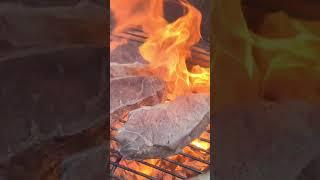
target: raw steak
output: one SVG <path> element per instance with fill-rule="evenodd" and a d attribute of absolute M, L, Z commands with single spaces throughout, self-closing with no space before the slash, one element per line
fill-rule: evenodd
<path fill-rule="evenodd" d="M 129 41 L 128 43 L 120 46 L 113 50 L 110 55 L 110 61 L 113 62 L 122 63 L 120 64 L 132 63 L 136 62 L 143 63 L 148 63 L 144 59 L 139 52 L 139 47 L 141 44 L 137 42 L 133 41 Z"/>
<path fill-rule="evenodd" d="M 120 118 L 124 113 L 134 109 L 136 109 L 143 105 L 152 105 L 160 103 L 164 101 L 166 96 L 166 87 L 164 82 L 159 79 L 154 77 L 140 76 L 127 76 L 129 77 L 116 78 L 111 80 L 110 85 L 110 112 L 111 116 L 110 120 L 111 125 L 116 119 Z"/>
<path fill-rule="evenodd" d="M 156 105 L 151 107 L 145 107 L 132 111 L 128 115 L 128 120 L 124 127 L 120 129 L 116 138 L 120 143 L 120 152 L 124 158 L 131 159 L 144 159 L 165 157 L 178 152 L 201 134 L 206 128 L 210 121 L 209 113 L 210 109 L 209 96 L 205 94 L 191 94 L 187 96 L 181 96 L 170 102 Z"/>
<path fill-rule="evenodd" d="M 136 74 L 141 68 L 145 67 L 145 64 L 142 64 L 137 62 L 129 64 L 123 64 L 112 62 L 110 64 L 110 77 L 111 79 L 123 77 L 128 76 L 132 76 Z"/>

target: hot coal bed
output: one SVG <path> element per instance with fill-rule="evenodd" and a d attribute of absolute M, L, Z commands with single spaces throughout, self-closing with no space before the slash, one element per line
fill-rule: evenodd
<path fill-rule="evenodd" d="M 199 137 L 192 137 L 196 140 L 184 147 L 180 147 L 183 150 L 167 157 L 165 150 L 158 149 L 151 153 L 160 154 L 163 158 L 150 159 L 147 152 L 141 155 L 129 154 L 132 160 L 122 156 L 119 149 L 119 138 L 114 138 L 118 135 L 118 130 L 124 127 L 127 122 L 128 113 L 133 110 L 144 105 L 159 104 L 162 94 L 162 86 L 149 79 L 141 79 L 129 76 L 129 78 L 122 78 L 139 68 L 139 65 L 143 60 L 138 51 L 138 47 L 144 42 L 147 37 L 140 29 L 132 29 L 119 35 L 111 35 L 111 39 L 124 39 L 127 44 L 117 48 L 111 54 L 110 74 L 111 82 L 110 90 L 112 99 L 118 100 L 122 98 L 112 98 L 112 94 L 117 94 L 116 90 L 120 90 L 124 87 L 117 87 L 117 84 L 128 84 L 126 86 L 130 88 L 130 82 L 138 84 L 144 81 L 143 86 L 153 86 L 152 89 L 158 92 L 154 95 L 149 92 L 143 92 L 144 96 L 150 97 L 140 97 L 148 100 L 142 100 L 134 105 L 128 105 L 123 111 L 119 112 L 111 113 L 110 146 L 110 165 L 111 171 L 110 178 L 119 179 L 184 179 L 199 175 L 208 171 L 210 166 L 210 131 L 208 123 Z M 192 58 L 186 63 L 190 67 L 196 65 L 200 65 L 204 67 L 209 67 L 210 63 L 208 45 L 204 42 L 202 42 L 192 48 Z M 178 133 L 172 136 L 180 136 L 179 131 Z M 204 105 L 209 109 L 209 104 Z M 140 86 L 138 91 L 142 91 Z M 111 93 L 113 89 L 115 93 Z M 142 157 L 148 157 L 145 159 Z"/>

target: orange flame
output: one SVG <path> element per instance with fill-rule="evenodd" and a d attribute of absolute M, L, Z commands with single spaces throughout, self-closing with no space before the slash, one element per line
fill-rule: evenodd
<path fill-rule="evenodd" d="M 164 14 L 163 10 L 164 4 L 164 0 L 132 0 L 128 1 L 120 0 L 111 0 L 111 8 L 112 14 L 116 22 L 116 25 L 112 33 L 116 34 L 133 27 L 140 27 L 149 37 L 143 45 L 139 49 L 140 53 L 144 59 L 149 62 L 149 67 L 148 71 L 164 80 L 167 84 L 169 93 L 168 98 L 172 100 L 177 96 L 186 94 L 194 91 L 209 92 L 210 82 L 209 68 L 203 68 L 198 66 L 194 67 L 190 70 L 187 69 L 186 61 L 191 57 L 191 47 L 198 43 L 201 38 L 200 28 L 202 15 L 199 10 L 194 7 L 186 0 L 177 0 L 185 10 L 185 14 L 172 23 L 168 23 L 164 18 Z"/>
<path fill-rule="evenodd" d="M 112 15 L 116 23 L 112 33 L 115 34 L 120 33 L 130 28 L 135 27 L 139 27 L 143 28 L 143 31 L 150 35 L 150 33 L 155 32 L 158 27 L 166 24 L 163 14 L 163 0 L 111 0 L 110 7 Z"/>
<path fill-rule="evenodd" d="M 191 144 L 199 148 L 204 150 L 208 150 L 210 148 L 210 144 L 206 142 L 200 141 L 199 139 L 195 139 Z"/>

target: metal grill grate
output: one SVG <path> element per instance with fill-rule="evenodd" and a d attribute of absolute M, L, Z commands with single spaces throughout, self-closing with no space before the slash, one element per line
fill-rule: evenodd
<path fill-rule="evenodd" d="M 210 52 L 209 45 L 204 41 L 200 41 L 197 45 L 192 48 L 192 58 L 189 62 L 189 63 L 199 65 L 205 67 L 209 67 L 210 65 Z M 117 34 L 118 35 L 111 34 L 111 38 L 115 37 L 119 38 L 123 38 L 131 41 L 135 41 L 141 43 L 145 42 L 147 36 L 145 33 L 138 29 L 131 29 L 126 32 Z"/>
<path fill-rule="evenodd" d="M 117 168 L 121 168 L 123 170 L 133 173 L 146 179 L 156 179 L 156 178 L 143 173 L 126 166 L 121 164 L 121 156 L 118 151 L 114 150 L 116 149 L 111 149 L 110 160 L 111 173 L 110 177 L 114 179 L 118 179 L 117 178 L 114 174 Z M 180 179 L 185 179 L 189 177 L 183 176 L 173 171 L 170 171 L 162 167 L 155 165 L 149 163 L 145 161 L 137 160 L 136 162 L 155 169 L 173 177 L 173 178 Z M 172 160 L 168 158 L 162 158 L 161 161 L 165 161 L 170 163 L 176 166 L 180 166 L 182 168 L 187 171 L 191 171 L 195 175 L 204 173 L 207 169 L 202 170 L 202 171 L 188 165 L 186 165 L 182 163 L 175 160 Z M 179 155 L 205 164 L 207 164 L 209 169 L 210 163 L 210 161 L 204 160 L 200 158 L 184 152 L 181 152 L 177 154 Z M 189 147 L 196 150 L 201 151 L 206 155 L 210 155 L 210 149 L 207 150 L 201 149 L 191 144 L 187 146 Z M 200 141 L 209 142 L 210 142 L 210 139 L 199 138 Z M 111 128 L 111 131 L 117 131 L 117 129 L 115 128 Z M 117 141 L 112 137 L 111 137 L 111 141 Z M 209 133 L 210 133 L 210 130 L 205 131 Z"/>
<path fill-rule="evenodd" d="M 157 178 L 131 168 L 121 163 L 123 161 L 121 156 L 117 150 L 111 148 L 110 153 L 110 162 L 109 160 L 111 170 L 110 179 L 120 179 L 115 174 L 116 169 L 121 169 L 127 172 L 132 173 L 145 179 L 155 180 L 159 178 Z M 195 162 L 199 162 L 207 165 L 207 169 L 200 170 L 187 164 L 182 163 L 176 160 L 173 160 L 169 158 L 163 158 L 159 160 L 175 166 L 178 166 L 182 169 L 190 172 L 194 175 L 198 175 L 204 173 L 209 168 L 210 164 L 210 160 L 205 160 L 205 158 L 197 157 L 189 153 L 185 152 L 181 152 L 176 155 L 192 160 Z M 204 43 L 200 43 L 196 46 L 192 48 L 192 59 L 189 64 L 197 64 L 206 67 L 210 67 L 210 58 L 208 46 Z M 132 29 L 124 33 L 119 34 L 116 36 L 111 34 L 111 37 L 124 38 L 128 40 L 143 43 L 147 37 L 143 32 L 137 29 Z M 182 175 L 175 171 L 168 170 L 162 166 L 151 164 L 146 161 L 137 160 L 136 163 L 152 168 L 156 170 L 172 177 L 172 179 L 186 179 L 189 177 Z M 201 149 L 191 144 L 187 146 L 187 147 L 200 152 L 204 156 L 210 157 L 210 149 L 207 150 Z M 210 138 L 206 138 L 200 137 L 198 140 L 210 144 Z M 119 129 L 114 127 L 110 127 L 111 135 Z M 117 143 L 116 139 L 111 136 L 110 141 Z M 125 121 L 120 120 L 121 125 L 124 125 Z M 210 129 L 207 129 L 206 133 L 210 133 Z"/>

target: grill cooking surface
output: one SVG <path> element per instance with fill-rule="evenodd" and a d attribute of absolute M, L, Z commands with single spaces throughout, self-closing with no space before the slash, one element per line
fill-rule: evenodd
<path fill-rule="evenodd" d="M 122 159 L 120 154 L 114 149 L 111 148 L 110 157 L 110 162 L 111 172 L 110 176 L 114 179 L 118 179 L 114 174 L 117 169 L 118 168 L 145 178 L 146 179 L 152 179 L 156 180 L 157 178 L 148 175 L 121 164 L 120 163 Z M 162 158 L 161 160 L 169 163 L 176 166 L 179 166 L 185 170 L 191 172 L 195 175 L 204 173 L 209 167 L 210 165 L 210 161 L 204 160 L 203 159 L 184 152 L 181 152 L 177 154 L 180 155 L 186 158 L 191 159 L 198 162 L 208 165 L 208 167 L 202 171 L 188 165 L 186 165 L 175 160 L 172 160 L 168 158 Z M 179 179 L 184 179 L 189 178 L 184 176 L 183 176 L 178 173 L 174 171 L 171 171 L 162 167 L 157 166 L 144 161 L 137 160 L 137 164 L 142 164 L 163 172 L 169 175 L 174 179 L 174 178 Z M 203 156 L 210 156 L 210 149 L 207 150 L 201 149 L 191 144 L 188 147 L 195 150 L 203 152 Z M 211 143 L 209 138 L 199 138 L 199 140 L 207 143 Z M 111 131 L 117 131 L 117 128 L 111 128 Z M 116 141 L 112 136 L 110 140 L 116 142 Z M 210 130 L 205 131 L 210 134 Z M 125 123 L 123 120 L 121 123 Z"/>
<path fill-rule="evenodd" d="M 179 171 L 184 171 L 189 172 L 186 174 L 198 175 L 206 172 L 210 165 L 210 148 L 206 150 L 198 147 L 190 143 L 186 148 L 192 151 L 199 152 L 196 156 L 189 152 L 191 151 L 183 151 L 177 154 L 179 156 L 185 159 L 194 164 L 204 164 L 202 170 L 198 170 L 197 166 L 191 166 L 189 162 L 189 164 L 181 162 L 177 159 L 167 158 L 158 159 L 169 166 L 178 167 Z M 110 161 L 109 159 L 110 167 L 110 179 L 122 179 L 117 177 L 115 172 L 120 170 L 129 173 L 134 174 L 138 176 L 142 179 L 159 179 L 156 177 L 151 176 L 141 171 L 136 170 L 124 164 L 121 156 L 117 150 L 111 147 L 110 150 Z M 193 47 L 192 52 L 192 60 L 189 62 L 192 66 L 197 64 L 201 66 L 208 67 L 210 66 L 210 57 L 209 52 L 208 45 L 201 41 L 197 46 Z M 176 170 L 173 170 L 162 165 L 161 166 L 152 164 L 144 160 L 139 160 L 134 162 L 149 169 L 153 169 L 163 174 L 167 177 L 170 176 L 170 179 L 185 179 L 189 178 L 184 173 L 180 173 Z M 137 29 L 132 29 L 124 33 L 122 33 L 116 36 L 111 34 L 111 37 L 123 38 L 132 41 L 143 43 L 147 37 L 143 32 Z M 110 143 L 117 143 L 113 136 L 119 128 L 117 127 L 111 127 L 110 132 Z M 198 140 L 200 142 L 204 142 L 210 144 L 210 133 L 210 129 L 203 133 L 208 133 L 209 135 L 205 137 L 201 136 Z M 118 126 L 121 127 L 126 123 L 122 120 L 119 120 Z"/>
<path fill-rule="evenodd" d="M 192 60 L 191 60 L 188 62 L 195 65 L 199 65 L 205 67 L 209 67 L 210 65 L 210 51 L 208 43 L 204 41 L 200 41 L 197 45 L 192 48 Z M 145 33 L 138 29 L 131 29 L 124 33 L 120 33 L 116 35 L 111 34 L 111 38 L 114 37 L 122 38 L 126 39 L 130 41 L 135 41 L 141 43 L 142 43 L 146 40 L 147 36 Z"/>

